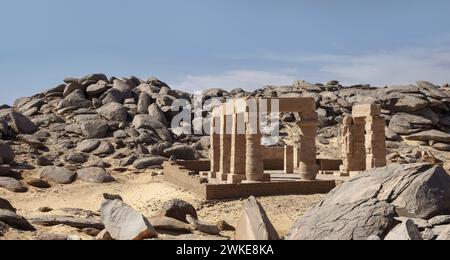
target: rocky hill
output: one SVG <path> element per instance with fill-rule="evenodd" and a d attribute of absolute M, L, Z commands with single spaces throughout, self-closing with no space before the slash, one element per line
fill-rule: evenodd
<path fill-rule="evenodd" d="M 209 135 L 182 134 L 180 127 L 172 128 L 170 123 L 178 112 L 172 111 L 171 106 L 178 98 L 190 101 L 194 98 L 190 93 L 172 89 L 165 83 L 153 77 L 147 80 L 141 80 L 136 77 L 110 78 L 102 74 L 94 74 L 79 78 L 67 78 L 59 85 L 34 96 L 18 98 L 12 105 L 0 106 L 0 215 L 0 236 L 10 227 L 26 230 L 33 228 L 27 220 L 39 226 L 65 225 L 90 236 L 96 236 L 106 222 L 116 226 L 115 219 L 98 219 L 98 213 L 85 210 L 66 208 L 73 205 L 97 211 L 102 192 L 108 192 L 126 194 L 128 200 L 149 216 L 158 211 L 163 199 L 170 199 L 174 196 L 190 196 L 175 189 L 158 186 L 160 180 L 152 178 L 162 173 L 157 170 L 165 160 L 174 159 L 190 160 L 209 157 Z M 221 89 L 209 89 L 202 93 L 202 101 L 218 98 L 223 101 L 231 97 L 255 96 L 266 97 L 313 97 L 316 101 L 321 125 L 317 140 L 319 157 L 340 158 L 340 148 L 338 140 L 340 124 L 346 114 L 350 114 L 354 104 L 371 102 L 381 104 L 386 122 L 388 158 L 391 163 L 409 164 L 419 162 L 443 165 L 446 170 L 450 171 L 450 89 L 448 85 L 436 86 L 428 82 L 420 81 L 413 85 L 378 88 L 365 85 L 353 86 L 342 86 L 336 80 L 325 84 L 313 84 L 298 80 L 291 86 L 269 86 L 250 92 L 239 89 L 228 92 Z M 274 218 L 280 220 L 277 225 L 287 226 L 286 215 L 303 212 L 319 200 L 321 196 L 297 197 L 279 199 L 267 198 L 266 205 Z M 196 208 L 209 220 L 221 220 L 228 215 L 216 212 L 230 212 L 230 202 L 212 204 L 197 202 Z M 102 217 L 115 208 L 138 219 L 142 216 L 116 197 L 105 197 L 108 201 L 102 207 Z M 283 137 L 278 143 L 293 142 L 297 115 L 286 113 L 281 116 Z M 152 224 L 156 223 L 173 228 L 186 229 L 185 225 L 172 219 L 153 219 Z M 41 213 L 52 211 L 47 204 L 60 206 L 61 216 L 46 215 L 34 217 L 38 208 Z M 192 226 L 217 233 L 216 227 L 194 220 Z M 45 235 L 45 229 L 31 235 L 46 239 L 71 238 L 67 236 Z M 4 198 L 11 200 L 20 206 L 20 213 L 29 216 L 26 220 L 15 213 L 15 209 Z M 143 222 L 138 228 L 145 230 L 145 237 L 151 237 L 155 233 Z M 155 169 L 150 176 L 138 175 L 148 168 Z M 212 106 L 207 106 L 204 116 L 207 123 Z M 152 202 L 142 202 L 143 192 Z M 24 192 L 27 196 L 14 196 Z M 180 238 L 206 238 L 194 236 Z"/>
<path fill-rule="evenodd" d="M 167 84 L 153 77 L 147 80 L 142 80 L 135 77 L 109 78 L 102 74 L 93 74 L 80 78 L 66 78 L 62 84 L 31 97 L 18 98 L 11 107 L 5 105 L 0 108 L 0 137 L 11 144 L 20 163 L 41 167 L 51 166 L 66 167 L 74 171 L 87 166 L 111 167 L 121 169 L 131 166 L 135 170 L 159 165 L 171 156 L 181 159 L 194 159 L 208 156 L 209 140 L 207 136 L 180 134 L 179 129 L 170 129 L 170 123 L 176 113 L 171 110 L 171 106 L 174 101 L 181 98 L 189 101 L 193 98 L 192 94 L 170 88 Z M 351 109 L 354 104 L 371 102 L 381 104 L 386 121 L 386 125 L 390 162 L 410 163 L 422 160 L 424 155 L 443 162 L 447 161 L 450 148 L 450 86 L 436 86 L 428 82 L 420 81 L 413 85 L 378 88 L 365 85 L 345 87 L 334 81 L 324 84 L 313 84 L 298 80 L 291 86 L 268 86 L 250 93 L 238 88 L 230 92 L 220 89 L 205 90 L 202 97 L 204 101 L 213 98 L 239 97 L 248 95 L 270 97 L 295 97 L 304 96 L 316 98 L 321 125 L 319 136 L 319 152 L 328 157 L 339 157 L 337 138 L 339 130 L 339 124 L 345 115 L 351 113 Z M 288 125 L 296 121 L 295 114 L 283 114 L 282 119 L 285 131 L 289 136 Z M 5 164 L 9 162 L 8 158 L 1 158 Z"/>

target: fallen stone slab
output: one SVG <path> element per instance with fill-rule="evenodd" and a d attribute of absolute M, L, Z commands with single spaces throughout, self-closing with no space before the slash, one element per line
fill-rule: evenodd
<path fill-rule="evenodd" d="M 151 167 L 157 166 L 161 166 L 163 164 L 164 160 L 164 158 L 160 157 L 147 157 L 149 158 L 144 158 L 135 160 L 133 163 L 133 167 L 137 169 L 145 169 Z"/>
<path fill-rule="evenodd" d="M 236 240 L 279 240 L 279 236 L 277 232 L 268 218 L 266 213 L 255 197 L 251 197 L 243 202 L 243 211 L 236 228 L 235 237 Z"/>
<path fill-rule="evenodd" d="M 412 241 L 419 240 L 423 240 L 422 238 L 419 230 L 412 220 L 407 220 L 398 225 L 391 231 L 388 234 L 385 238 L 385 240 L 414 240 Z"/>
<path fill-rule="evenodd" d="M 18 215 L 14 212 L 6 209 L 0 209 L 0 222 L 2 222 L 13 228 L 26 231 L 33 231 L 35 230 L 33 226 L 24 218 L 23 217 Z"/>
<path fill-rule="evenodd" d="M 154 228 L 144 216 L 122 201 L 120 200 L 105 200 L 101 206 L 101 211 L 102 221 L 104 224 L 106 229 L 114 240 L 141 240 L 149 238 L 156 238 L 158 235 Z"/>
<path fill-rule="evenodd" d="M 149 220 L 152 226 L 158 231 L 173 231 L 187 233 L 191 233 L 192 231 L 190 227 L 190 226 L 185 223 L 175 219 L 167 217 L 153 217 L 155 218 L 150 218 Z"/>
<path fill-rule="evenodd" d="M 221 231 L 216 225 L 204 222 L 199 220 L 195 218 L 190 215 L 187 215 L 186 218 L 188 222 L 194 229 L 198 230 L 203 233 L 210 235 L 216 235 L 216 236 L 220 235 Z"/>
<path fill-rule="evenodd" d="M 93 228 L 101 230 L 104 229 L 104 225 L 99 219 L 89 218 L 84 218 L 64 216 L 60 216 L 54 215 L 55 216 L 48 215 L 43 216 L 37 216 L 29 219 L 32 224 L 43 226 L 50 226 L 63 225 L 71 227 L 80 229 L 89 228 Z"/>

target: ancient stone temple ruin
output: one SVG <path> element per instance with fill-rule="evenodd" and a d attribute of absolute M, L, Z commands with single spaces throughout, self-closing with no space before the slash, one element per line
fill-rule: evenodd
<path fill-rule="evenodd" d="M 265 174 L 264 161 L 264 155 L 267 149 L 261 145 L 262 134 L 260 130 L 260 125 L 266 125 L 260 120 L 264 120 L 266 114 L 292 112 L 299 113 L 301 119 L 298 125 L 301 131 L 299 146 L 295 148 L 291 146 L 284 147 L 284 173 L 293 173 L 296 169 L 302 180 L 315 180 L 318 172 L 316 157 L 316 147 L 315 142 L 316 134 L 319 124 L 314 98 L 293 98 L 263 99 L 251 98 L 232 100 L 214 109 L 211 126 L 211 166 L 210 179 L 231 183 L 252 182 L 270 182 L 270 174 Z"/>
<path fill-rule="evenodd" d="M 386 156 L 385 121 L 381 116 L 381 107 L 374 104 L 363 104 L 354 106 L 352 116 L 348 116 L 344 118 L 341 133 L 342 156 L 343 162 L 340 171 L 343 176 L 353 175 L 363 171 L 379 167 L 383 167 L 387 165 Z"/>
<path fill-rule="evenodd" d="M 385 125 L 380 106 L 370 104 L 354 106 L 352 115 L 345 117 L 341 131 L 342 158 L 316 158 L 316 134 L 319 122 L 314 98 L 260 98 L 250 97 L 231 100 L 215 108 L 211 116 L 211 149 L 210 160 L 164 162 L 164 180 L 192 191 L 207 200 L 226 199 L 252 196 L 262 196 L 327 193 L 344 181 L 350 176 L 375 167 L 382 167 L 386 165 L 385 142 Z M 279 127 L 273 122 L 280 123 L 277 116 L 275 121 L 270 115 L 292 112 L 300 114 L 298 124 L 300 135 L 294 146 L 268 147 L 261 144 L 262 136 Z"/>

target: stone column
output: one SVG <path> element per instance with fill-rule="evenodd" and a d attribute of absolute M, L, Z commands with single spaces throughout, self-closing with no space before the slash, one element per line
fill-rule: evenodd
<path fill-rule="evenodd" d="M 245 126 L 244 113 L 234 113 L 232 117 L 232 121 L 233 125 L 232 127 L 231 146 L 231 162 L 230 173 L 228 176 L 228 183 L 239 183 L 246 179 L 245 175 L 246 165 L 246 143 Z"/>
<path fill-rule="evenodd" d="M 292 146 L 285 146 L 284 149 L 284 173 L 289 174 L 293 174 L 294 172 L 294 147 Z"/>
<path fill-rule="evenodd" d="M 341 173 L 344 175 L 348 175 L 348 173 L 352 170 L 353 166 L 353 130 L 352 132 L 353 124 L 353 118 L 350 116 L 346 116 L 343 121 L 342 128 L 341 126 L 340 139 L 341 151 L 343 163 L 340 168 Z"/>
<path fill-rule="evenodd" d="M 226 180 L 227 177 L 230 172 L 231 158 L 231 130 L 227 129 L 229 128 L 230 120 L 229 116 L 224 113 L 221 115 L 220 126 L 221 124 L 220 131 L 220 166 L 219 171 L 221 180 Z"/>
<path fill-rule="evenodd" d="M 211 128 L 210 139 L 211 143 L 210 154 L 211 168 L 210 177 L 212 178 L 216 178 L 216 174 L 220 171 L 220 135 L 218 129 L 219 131 L 220 122 L 220 118 L 213 115 L 211 119 Z"/>
<path fill-rule="evenodd" d="M 366 168 L 367 170 L 380 167 L 384 167 L 387 165 L 386 154 L 386 148 L 385 127 L 385 123 L 384 119 L 378 116 L 374 116 L 372 117 L 366 117 L 365 121 L 366 121 L 365 131 L 366 131 L 365 141 L 366 157 Z"/>
<path fill-rule="evenodd" d="M 353 175 L 351 172 L 360 172 L 366 170 L 366 149 L 365 144 L 366 140 L 365 131 L 365 125 L 366 125 L 364 117 L 356 117 L 358 118 L 353 118 L 354 124 L 352 128 L 353 137 L 353 141 L 352 164 L 352 168 L 350 169 L 351 176 Z"/>
<path fill-rule="evenodd" d="M 318 170 L 316 155 L 316 142 L 315 144 L 317 130 L 319 125 L 318 117 L 316 113 L 311 114 L 302 116 L 302 121 L 298 124 L 301 130 L 300 143 L 300 154 L 299 171 L 300 175 L 303 180 L 315 180 L 317 176 Z"/>
<path fill-rule="evenodd" d="M 264 162 L 262 150 L 261 139 L 262 137 L 260 132 L 259 127 L 258 113 L 254 111 L 246 113 L 246 177 L 246 182 L 260 182 L 264 181 Z"/>
<path fill-rule="evenodd" d="M 293 147 L 293 165 L 294 171 L 298 169 L 299 168 L 300 156 L 300 149 L 298 145 L 297 145 Z"/>

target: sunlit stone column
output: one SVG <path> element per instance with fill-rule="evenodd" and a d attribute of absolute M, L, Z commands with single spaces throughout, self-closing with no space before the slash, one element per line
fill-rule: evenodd
<path fill-rule="evenodd" d="M 299 171 L 300 175 L 303 180 L 315 180 L 317 176 L 318 170 L 316 155 L 316 145 L 315 141 L 318 128 L 319 124 L 317 113 L 311 113 L 313 114 L 303 115 L 301 120 L 298 124 L 301 130 L 300 141 L 299 167 Z"/>
<path fill-rule="evenodd" d="M 246 169 L 246 143 L 245 126 L 244 113 L 234 113 L 232 117 L 232 121 L 233 125 L 232 127 L 231 146 L 231 162 L 230 173 L 228 176 L 228 183 L 239 183 L 246 179 L 245 173 Z"/>

